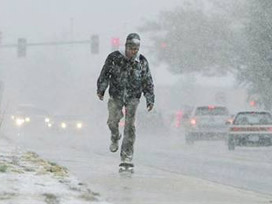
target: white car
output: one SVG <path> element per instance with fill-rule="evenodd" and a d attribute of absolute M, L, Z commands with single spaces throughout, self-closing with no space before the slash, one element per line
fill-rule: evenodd
<path fill-rule="evenodd" d="M 229 128 L 228 142 L 228 146 L 229 150 L 234 150 L 236 146 L 268 146 L 272 145 L 272 116 L 270 112 L 264 111 L 244 111 L 242 112 L 238 112 Z"/>
<path fill-rule="evenodd" d="M 228 126 L 226 123 L 230 118 L 229 112 L 227 107 L 223 106 L 199 106 L 194 109 L 194 110 L 189 120 L 189 123 L 186 128 L 185 139 L 187 144 L 191 144 L 195 142 L 193 141 L 200 140 L 212 140 L 225 139 L 227 136 L 228 130 Z"/>

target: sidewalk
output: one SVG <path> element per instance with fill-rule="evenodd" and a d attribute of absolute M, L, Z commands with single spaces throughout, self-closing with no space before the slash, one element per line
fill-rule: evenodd
<path fill-rule="evenodd" d="M 56 164 L 42 159 L 34 152 L 27 152 L 11 144 L 4 138 L 0 136 L 0 204 L 52 204 L 83 204 L 87 203 L 100 204 L 109 204 L 102 201 L 98 194 L 91 191 L 86 184 L 82 183 L 75 177 L 69 173 L 67 169 Z"/>

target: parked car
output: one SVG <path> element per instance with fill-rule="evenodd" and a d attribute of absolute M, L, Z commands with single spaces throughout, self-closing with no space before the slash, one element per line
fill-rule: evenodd
<path fill-rule="evenodd" d="M 185 131 L 185 139 L 187 144 L 191 144 L 195 142 L 193 141 L 200 140 L 213 140 L 224 139 L 227 137 L 228 129 L 228 125 L 225 123 L 230 119 L 230 115 L 227 107 L 223 106 L 199 106 L 194 109 L 186 126 Z"/>
<path fill-rule="evenodd" d="M 229 128 L 228 141 L 228 150 L 234 150 L 236 146 L 268 146 L 272 145 L 272 117 L 270 112 L 264 111 L 243 111 L 237 113 L 232 123 Z"/>

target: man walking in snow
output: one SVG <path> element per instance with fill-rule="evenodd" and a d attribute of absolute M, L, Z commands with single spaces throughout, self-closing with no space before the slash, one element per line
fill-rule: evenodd
<path fill-rule="evenodd" d="M 135 116 L 142 92 L 146 99 L 147 110 L 150 111 L 153 109 L 154 101 L 154 87 L 152 78 L 147 59 L 141 54 L 139 54 L 140 42 L 140 36 L 136 33 L 132 33 L 127 36 L 124 51 L 115 51 L 109 54 L 102 69 L 99 77 L 97 81 L 97 95 L 100 100 L 103 100 L 106 89 L 109 85 L 109 93 L 110 97 L 108 101 L 108 114 L 109 112 L 107 123 L 111 133 L 111 137 L 110 152 L 116 152 L 119 147 L 119 141 L 122 136 L 119 131 L 119 123 L 123 115 L 122 109 L 125 108 L 125 124 L 123 137 L 120 154 L 122 162 L 131 163 L 133 158 L 135 137 Z"/>

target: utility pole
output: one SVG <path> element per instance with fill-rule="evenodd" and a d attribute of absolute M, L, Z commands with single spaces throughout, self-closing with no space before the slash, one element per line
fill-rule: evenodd
<path fill-rule="evenodd" d="M 17 54 L 18 58 L 25 57 L 26 57 L 27 51 L 27 42 L 26 38 L 18 38 L 17 45 Z"/>
<path fill-rule="evenodd" d="M 91 38 L 91 53 L 94 54 L 98 54 L 99 52 L 99 35 L 92 35 Z"/>

